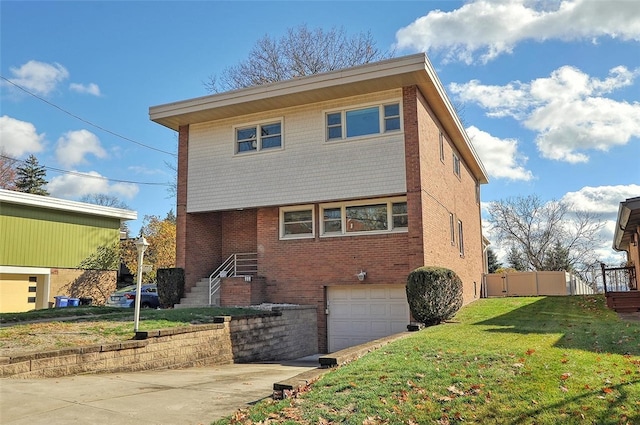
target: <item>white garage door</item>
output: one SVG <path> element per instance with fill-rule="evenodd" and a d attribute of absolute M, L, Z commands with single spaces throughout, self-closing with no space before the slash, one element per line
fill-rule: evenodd
<path fill-rule="evenodd" d="M 327 288 L 328 332 L 328 351 L 332 352 L 397 333 L 405 331 L 410 319 L 410 314 L 404 285 L 358 285 L 356 286 L 335 286 Z"/>

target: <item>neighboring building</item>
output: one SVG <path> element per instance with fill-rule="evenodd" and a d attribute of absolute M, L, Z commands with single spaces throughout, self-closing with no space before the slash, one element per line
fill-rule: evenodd
<path fill-rule="evenodd" d="M 234 253 L 257 253 L 257 273 L 252 283 L 255 293 L 244 301 L 317 305 L 320 350 L 331 351 L 404 330 L 411 319 L 404 289 L 409 272 L 426 264 L 454 269 L 464 283 L 464 303 L 468 303 L 479 297 L 483 271 L 483 242 L 480 212 L 480 186 L 489 179 L 435 71 L 423 53 L 347 69 L 151 107 L 150 119 L 178 132 L 177 266 L 184 268 L 187 290 L 194 288 L 200 279 L 208 276 L 227 258 Z"/>
<path fill-rule="evenodd" d="M 138 214 L 132 211 L 6 190 L 0 190 L 0 312 L 18 312 L 46 308 L 55 302 L 55 296 L 60 295 L 92 298 L 111 291 L 116 285 L 116 271 L 105 271 L 98 274 L 99 288 L 84 287 L 80 284 L 86 271 L 76 269 L 78 265 L 100 247 L 118 243 L 120 236 L 120 225 L 122 220 L 135 220 Z"/>
<path fill-rule="evenodd" d="M 640 251 L 638 246 L 640 241 L 640 197 L 633 197 L 620 202 L 618 214 L 614 232 L 613 247 L 616 251 L 626 252 L 626 264 L 620 267 L 608 267 L 602 263 L 603 284 L 608 306 L 618 312 L 635 312 L 640 311 L 640 294 L 638 282 L 640 274 Z"/>
<path fill-rule="evenodd" d="M 619 210 L 614 235 L 613 248 L 617 251 L 621 251 L 626 252 L 627 266 L 634 268 L 633 274 L 637 278 L 640 274 L 640 251 L 638 245 L 640 241 L 640 197 L 636 197 L 627 199 L 619 204 Z M 638 289 L 637 282 L 634 286 L 636 290 Z"/>

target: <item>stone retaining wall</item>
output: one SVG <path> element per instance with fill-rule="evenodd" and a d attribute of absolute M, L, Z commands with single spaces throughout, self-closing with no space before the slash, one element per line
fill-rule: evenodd
<path fill-rule="evenodd" d="M 26 353 L 9 357 L 0 357 L 0 377 L 29 378 L 43 378 L 88 373 L 125 372 L 156 369 L 264 361 L 288 360 L 317 353 L 317 333 L 316 310 L 315 306 L 292 306 L 288 307 L 274 307 L 270 310 L 252 317 L 232 318 L 227 316 L 215 318 L 217 323 L 136 333 L 135 339 L 116 343 L 69 348 L 44 352 Z"/>

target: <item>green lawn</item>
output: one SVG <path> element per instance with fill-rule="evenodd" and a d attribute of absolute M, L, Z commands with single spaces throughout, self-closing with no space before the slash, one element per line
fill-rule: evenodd
<path fill-rule="evenodd" d="M 605 308 L 603 296 L 574 297 L 535 297 L 480 300 L 462 309 L 452 322 L 424 329 L 325 375 L 306 392 L 294 399 L 262 402 L 216 424 L 384 424 L 445 424 L 464 423 L 487 424 L 640 424 L 640 322 L 622 322 L 615 313 Z"/>

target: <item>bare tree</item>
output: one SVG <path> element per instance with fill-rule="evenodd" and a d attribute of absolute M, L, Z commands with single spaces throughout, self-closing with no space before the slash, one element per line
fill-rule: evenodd
<path fill-rule="evenodd" d="M 103 206 L 124 209 L 129 209 L 128 205 L 115 196 L 111 195 L 103 194 L 88 194 L 84 195 L 80 198 L 81 203 L 82 202 Z"/>
<path fill-rule="evenodd" d="M 218 92 L 264 84 L 356 66 L 389 58 L 395 55 L 393 51 L 383 52 L 377 47 L 370 32 L 354 34 L 350 37 L 342 27 L 326 31 L 320 28 L 310 29 L 304 24 L 294 28 L 289 28 L 284 36 L 277 40 L 266 35 L 257 42 L 250 52 L 248 58 L 237 65 L 226 68 L 220 76 L 212 75 L 204 85 L 209 92 Z"/>
<path fill-rule="evenodd" d="M 80 198 L 81 203 L 82 202 L 103 206 L 124 209 L 130 209 L 128 205 L 115 196 L 111 195 L 103 194 L 88 194 L 84 195 Z M 129 229 L 128 225 L 126 221 L 122 220 L 120 224 L 120 231 L 125 233 L 128 237 L 129 233 Z"/>
<path fill-rule="evenodd" d="M 12 190 L 16 190 L 15 182 L 17 177 L 17 160 L 6 154 L 3 149 L 0 149 L 0 189 Z"/>
<path fill-rule="evenodd" d="M 561 268 L 578 271 L 595 260 L 594 248 L 600 244 L 599 234 L 605 222 L 593 213 L 575 210 L 570 204 L 560 201 L 543 202 L 538 196 L 531 195 L 526 197 L 509 198 L 490 203 L 488 210 L 490 215 L 489 222 L 498 240 L 497 243 L 518 257 L 529 270 L 544 270 Z"/>

